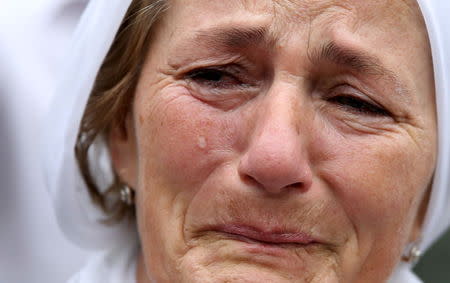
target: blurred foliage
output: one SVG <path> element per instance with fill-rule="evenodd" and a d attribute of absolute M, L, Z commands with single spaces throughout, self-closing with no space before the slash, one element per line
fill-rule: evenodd
<path fill-rule="evenodd" d="M 446 234 L 427 251 L 422 258 L 415 268 L 415 272 L 422 278 L 425 283 L 450 283 L 450 229 Z"/>

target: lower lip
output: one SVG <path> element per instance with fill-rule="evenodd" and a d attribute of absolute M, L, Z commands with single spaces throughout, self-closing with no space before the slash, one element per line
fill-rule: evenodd
<path fill-rule="evenodd" d="M 243 237 L 253 241 L 265 243 L 270 244 L 298 244 L 303 245 L 311 243 L 315 241 L 309 236 L 303 233 L 293 233 L 283 232 L 279 233 L 269 232 L 263 232 L 258 230 L 251 227 L 244 226 L 238 225 L 225 225 L 215 230 L 225 233 Z"/>
<path fill-rule="evenodd" d="M 297 248 L 301 245 L 291 244 L 284 244 L 268 243 L 262 242 L 248 238 L 244 236 L 226 233 L 221 233 L 228 239 L 241 243 L 247 252 L 255 254 L 265 254 L 275 256 L 282 256 L 286 253 L 289 248 L 293 248 L 295 247 Z"/>
<path fill-rule="evenodd" d="M 290 234 L 286 233 L 280 234 L 258 232 L 251 228 L 239 226 L 225 226 L 227 227 L 222 227 L 216 231 L 220 233 L 229 239 L 239 241 L 245 244 L 246 250 L 252 253 L 263 253 L 275 255 L 279 255 L 286 252 L 286 250 L 294 248 L 304 247 L 314 242 L 311 238 L 303 234 L 297 233 Z"/>

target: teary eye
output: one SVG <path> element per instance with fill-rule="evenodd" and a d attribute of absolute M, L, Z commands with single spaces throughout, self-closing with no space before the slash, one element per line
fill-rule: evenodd
<path fill-rule="evenodd" d="M 181 77 L 187 85 L 189 92 L 194 98 L 218 108 L 229 110 L 234 108 L 253 98 L 259 94 L 258 80 L 254 78 L 253 74 L 244 67 L 238 64 L 225 64 L 227 65 L 204 66 L 184 72 Z"/>
<path fill-rule="evenodd" d="M 208 81 L 212 81 L 216 82 L 221 80 L 225 74 L 221 71 L 216 70 L 212 69 L 202 69 L 194 72 L 189 75 L 190 78 L 199 79 Z"/>
<path fill-rule="evenodd" d="M 187 77 L 191 80 L 195 82 L 208 87 L 217 88 L 230 88 L 238 85 L 242 85 L 242 82 L 233 75 L 226 71 L 218 69 L 212 68 L 203 68 L 192 71 L 187 74 Z"/>

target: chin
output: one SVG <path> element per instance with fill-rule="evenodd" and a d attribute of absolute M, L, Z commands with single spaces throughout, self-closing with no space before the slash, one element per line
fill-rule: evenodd
<path fill-rule="evenodd" d="M 259 283 L 264 282 L 283 283 L 302 282 L 315 283 L 335 283 L 340 282 L 334 274 L 313 274 L 309 272 L 305 272 L 302 274 L 291 274 L 261 266 L 250 263 L 241 262 L 243 263 L 225 264 L 213 264 L 209 266 L 201 266 L 199 265 L 190 267 L 182 273 L 181 278 L 176 282 L 191 283 L 201 283 L 234 282 L 249 282 Z"/>
<path fill-rule="evenodd" d="M 285 257 L 278 257 L 281 255 L 258 251 L 254 252 L 243 251 L 242 248 L 230 247 L 229 243 L 222 243 L 221 248 L 217 249 L 213 252 L 203 248 L 190 250 L 183 258 L 178 266 L 178 275 L 171 282 L 195 283 L 224 282 L 287 282 L 319 282 L 323 283 L 340 282 L 334 269 L 335 265 L 324 259 L 322 262 L 314 256 L 309 260 L 305 258 L 305 262 L 301 265 L 293 256 L 288 260 L 289 256 Z M 310 257 L 303 255 L 302 257 Z"/>

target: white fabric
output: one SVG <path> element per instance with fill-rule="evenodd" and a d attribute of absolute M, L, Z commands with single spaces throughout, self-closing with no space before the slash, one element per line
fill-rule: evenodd
<path fill-rule="evenodd" d="M 78 269 L 90 254 L 67 240 L 59 229 L 49 195 L 41 173 L 40 153 L 36 139 L 41 133 L 40 127 L 54 91 L 57 79 L 60 74 L 64 51 L 68 48 L 72 34 L 86 4 L 77 0 L 34 0 L 30 1 L 0 0 L 0 184 L 0 283 L 32 283 L 36 282 L 57 283 L 63 282 Z M 65 255 L 65 264 L 60 264 L 61 254 Z"/>
<path fill-rule="evenodd" d="M 61 227 L 68 238 L 81 246 L 96 249 L 108 249 L 126 241 L 131 229 L 122 223 L 115 226 L 105 226 L 98 222 L 104 215 L 90 203 L 88 195 L 79 175 L 73 153 L 78 128 L 88 96 L 92 88 L 97 73 L 129 4 L 131 0 L 92 0 L 77 31 L 74 46 L 70 53 L 69 63 L 53 105 L 48 121 L 48 128 L 55 129 L 46 136 L 44 156 L 49 188 L 53 198 Z M 450 107 L 449 87 L 450 47 L 449 22 L 450 0 L 419 0 L 429 31 L 434 63 L 436 83 L 436 95 L 438 103 L 439 155 L 430 203 L 425 222 L 422 248 L 427 248 L 450 225 L 450 191 L 449 187 L 450 163 L 450 111 L 446 112 Z M 410 271 L 410 266 L 403 265 L 396 270 L 392 280 L 403 282 L 420 282 Z"/>
<path fill-rule="evenodd" d="M 82 247 L 92 249 L 107 249 L 127 241 L 130 228 L 128 224 L 123 222 L 116 225 L 105 225 L 100 223 L 105 216 L 96 206 L 91 203 L 87 190 L 82 180 L 75 160 L 74 149 L 80 121 L 91 89 L 97 73 L 118 29 L 131 0 L 91 0 L 88 5 L 74 36 L 74 40 L 63 77 L 58 88 L 47 119 L 45 134 L 42 142 L 44 167 L 49 190 L 57 213 L 57 220 L 62 230 L 69 239 Z"/>
<path fill-rule="evenodd" d="M 431 197 L 423 231 L 423 240 L 421 243 L 421 249 L 425 250 L 440 236 L 441 236 L 450 225 L 450 19 L 449 15 L 450 11 L 450 1 L 446 0 L 417 0 L 420 6 L 427 26 L 432 52 L 433 59 L 438 119 L 438 138 L 439 142 L 437 168 L 435 172 L 434 180 Z"/>
<path fill-rule="evenodd" d="M 119 248 L 114 248 L 110 250 L 97 252 L 80 271 L 71 278 L 67 283 L 136 283 L 136 277 L 137 259 L 138 251 L 138 244 L 132 244 Z"/>

